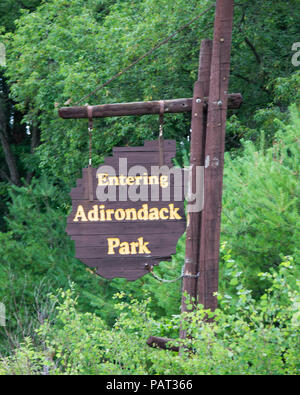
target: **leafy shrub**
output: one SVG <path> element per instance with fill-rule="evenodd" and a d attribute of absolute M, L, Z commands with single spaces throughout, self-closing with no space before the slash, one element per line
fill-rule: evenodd
<path fill-rule="evenodd" d="M 258 149 L 251 141 L 244 142 L 244 151 L 242 155 L 233 159 L 227 153 L 225 161 L 224 190 L 222 220 L 222 235 L 224 240 L 229 241 L 232 248 L 233 254 L 249 281 L 248 285 L 251 289 L 255 289 L 257 273 L 279 265 L 282 253 L 293 256 L 298 263 L 300 257 L 299 250 L 300 241 L 299 224 L 300 220 L 299 209 L 299 200 L 300 191 L 299 186 L 300 154 L 299 143 L 300 115 L 296 107 L 291 107 L 291 123 L 287 125 L 280 123 L 281 129 L 277 134 L 272 148 L 264 149 L 263 145 Z"/>
<path fill-rule="evenodd" d="M 112 325 L 116 317 L 116 312 L 113 307 L 114 302 L 113 295 L 121 290 L 126 291 L 127 295 L 133 294 L 141 301 L 144 297 L 144 289 L 152 295 L 151 308 L 158 316 L 175 314 L 179 312 L 180 300 L 180 282 L 173 284 L 167 284 L 157 287 L 157 280 L 148 275 L 133 283 L 122 279 L 106 280 L 98 276 L 75 258 L 75 251 L 73 243 L 65 232 L 66 222 L 66 214 L 70 207 L 63 192 L 46 178 L 34 179 L 31 185 L 26 187 L 13 187 L 10 192 L 11 201 L 6 221 L 8 229 L 8 233 L 0 233 L 0 301 L 6 305 L 7 315 L 7 322 L 6 333 L 0 327 L 0 352 L 8 351 L 12 344 L 18 343 L 27 336 L 32 335 L 35 327 L 52 313 L 52 304 L 48 299 L 47 294 L 57 288 L 68 289 L 71 281 L 76 284 L 76 290 L 79 294 L 78 309 L 83 312 L 89 311 L 95 313 L 103 319 L 107 324 Z M 172 262 L 162 263 L 162 267 L 158 269 L 162 277 L 172 278 L 179 275 L 184 257 L 184 240 L 178 246 L 178 254 L 174 256 Z"/>
<path fill-rule="evenodd" d="M 115 288 L 107 286 L 108 282 L 97 276 L 76 259 L 73 243 L 65 232 L 66 222 L 66 208 L 61 201 L 60 191 L 48 179 L 33 180 L 31 186 L 19 188 L 15 187 L 10 193 L 11 201 L 7 218 L 8 233 L 0 233 L 0 301 L 6 305 L 7 315 L 7 325 L 6 330 L 12 341 L 20 341 L 23 337 L 31 334 L 33 328 L 40 323 L 36 318 L 38 313 L 40 321 L 46 318 L 49 312 L 40 310 L 48 303 L 47 294 L 57 288 L 68 289 L 71 281 L 76 281 L 77 291 L 80 295 L 79 304 L 81 311 L 92 311 L 102 316 L 108 321 L 113 319 L 111 306 L 107 304 L 107 300 L 116 292 Z M 0 349 L 9 345 L 3 343 L 5 336 L 1 327 Z"/>
<path fill-rule="evenodd" d="M 175 315 L 171 319 L 155 320 L 149 310 L 149 298 L 141 303 L 134 299 L 124 302 L 124 294 L 116 294 L 118 317 L 113 328 L 109 328 L 103 320 L 94 314 L 78 312 L 77 299 L 74 295 L 74 289 L 60 292 L 58 297 L 52 296 L 57 306 L 56 320 L 44 322 L 36 331 L 40 342 L 35 346 L 29 337 L 11 356 L 0 359 L 0 374 L 182 374 L 186 375 L 201 374 L 300 374 L 300 321 L 299 308 L 300 304 L 299 283 L 295 276 L 295 269 L 292 258 L 287 258 L 280 265 L 278 270 L 259 274 L 258 280 L 267 277 L 270 285 L 258 301 L 251 296 L 251 292 L 239 284 L 235 288 L 235 299 L 224 293 L 219 295 L 220 308 L 213 312 L 204 309 L 200 305 L 196 311 L 186 314 L 182 323 L 180 317 Z M 151 335 L 168 335 L 178 333 L 181 325 L 187 331 L 188 339 L 175 342 L 182 345 L 181 353 L 148 348 L 145 340 Z M 214 318 L 214 322 L 208 322 L 206 318 Z"/>
<path fill-rule="evenodd" d="M 41 319 L 47 318 L 48 314 L 46 307 L 38 320 L 34 319 L 37 310 L 41 310 L 41 304 L 52 309 L 47 297 L 49 291 L 59 288 L 68 289 L 70 281 L 75 282 L 79 294 L 78 309 L 82 312 L 90 311 L 95 313 L 111 326 L 114 322 L 117 314 L 113 306 L 115 302 L 111 296 L 123 289 L 127 295 L 132 294 L 138 300 L 143 300 L 145 289 L 151 297 L 149 308 L 157 318 L 165 316 L 166 320 L 180 312 L 180 282 L 161 284 L 157 287 L 157 280 L 148 275 L 133 283 L 120 279 L 108 281 L 96 276 L 87 268 L 74 258 L 74 245 L 64 231 L 66 214 L 70 207 L 63 192 L 49 180 L 42 178 L 34 181 L 31 186 L 12 189 L 7 221 L 8 233 L 0 233 L 0 300 L 7 305 L 8 324 L 7 330 L 17 344 L 25 336 L 30 335 Z M 291 112 L 291 125 L 281 125 L 282 131 L 277 132 L 276 139 L 272 148 L 266 149 L 262 147 L 258 149 L 250 142 L 244 143 L 245 151 L 241 156 L 231 159 L 227 154 L 225 167 L 222 230 L 222 238 L 228 241 L 228 245 L 221 249 L 220 275 L 220 289 L 233 297 L 236 284 L 243 280 L 244 287 L 253 290 L 253 296 L 259 299 L 268 283 L 268 277 L 264 278 L 264 282 L 257 282 L 257 273 L 278 267 L 282 258 L 281 254 L 294 256 L 296 266 L 299 259 L 299 212 L 297 200 L 299 193 L 299 141 L 300 119 L 296 107 Z M 180 276 L 185 254 L 184 235 L 177 245 L 177 253 L 172 258 L 172 262 L 163 262 L 155 271 L 161 278 L 172 279 Z M 0 341 L 0 347 L 8 349 L 4 333 Z M 234 266 L 230 267 L 230 254 L 235 260 Z"/>

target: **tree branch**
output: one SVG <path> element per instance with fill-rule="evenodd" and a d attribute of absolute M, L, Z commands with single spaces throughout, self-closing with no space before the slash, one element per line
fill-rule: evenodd
<path fill-rule="evenodd" d="M 248 46 L 249 46 L 255 57 L 258 64 L 261 64 L 262 63 L 260 55 L 259 55 L 254 46 L 246 36 L 244 39 L 244 40 Z"/>
<path fill-rule="evenodd" d="M 179 351 L 179 346 L 169 346 L 168 343 L 170 342 L 174 342 L 174 339 L 165 338 L 153 336 L 150 336 L 147 341 L 147 345 L 153 348 L 160 348 L 165 350 L 169 350 L 177 352 Z"/>
<path fill-rule="evenodd" d="M 268 93 L 269 93 L 268 89 L 267 89 L 261 84 L 257 81 L 252 80 L 248 78 L 237 73 L 232 72 L 231 75 L 232 75 L 245 81 L 250 84 L 257 85 L 259 85 L 260 89 L 265 92 Z"/>

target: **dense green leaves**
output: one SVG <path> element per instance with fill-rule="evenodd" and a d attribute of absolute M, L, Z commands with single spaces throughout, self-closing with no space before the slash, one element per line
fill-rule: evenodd
<path fill-rule="evenodd" d="M 163 375 L 174 374 L 197 375 L 206 374 L 299 374 L 299 297 L 297 290 L 298 285 L 294 280 L 294 267 L 292 261 L 286 260 L 280 266 L 279 273 L 268 274 L 261 273 L 261 277 L 267 275 L 270 279 L 271 285 L 257 302 L 240 287 L 236 287 L 237 307 L 233 313 L 226 301 L 226 295 L 218 297 L 222 310 L 218 309 L 213 313 L 205 310 L 200 306 L 195 312 L 186 314 L 184 322 L 177 316 L 165 323 L 156 321 L 149 310 L 149 298 L 142 302 L 132 299 L 128 302 L 123 301 L 124 294 L 116 294 L 118 317 L 112 329 L 108 328 L 100 318 L 90 313 L 80 313 L 77 309 L 77 303 L 72 290 L 60 293 L 59 297 L 50 297 L 56 304 L 56 315 L 51 322 L 47 319 L 37 330 L 38 344 L 34 346 L 29 338 L 8 358 L 0 358 L 0 374 L 159 374 Z M 151 349 L 145 344 L 149 336 L 161 333 L 163 327 L 169 333 L 178 333 L 180 327 L 187 330 L 188 338 L 181 341 L 181 353 Z M 215 318 L 213 323 L 207 323 L 203 317 Z M 178 340 L 172 343 L 180 344 Z"/>
<path fill-rule="evenodd" d="M 148 349 L 144 343 L 148 335 L 179 337 L 181 283 L 159 283 L 150 274 L 131 284 L 119 278 L 109 282 L 100 278 L 74 258 L 74 246 L 65 232 L 66 217 L 70 209 L 69 191 L 88 162 L 88 137 L 86 120 L 61 120 L 56 113 L 59 106 L 74 104 L 211 5 L 213 1 L 125 0 L 82 0 L 18 1 L 2 0 L 0 6 L 0 41 L 6 44 L 7 66 L 0 69 L 0 131 L 2 146 L 0 150 L 0 210 L 8 215 L 1 222 L 0 245 L 0 301 L 7 305 L 7 333 L 1 332 L 1 352 L 12 356 L 0 361 L 0 373 L 153 374 L 209 374 L 294 374 L 299 372 L 299 268 L 299 120 L 300 86 L 299 70 L 292 63 L 292 48 L 300 21 L 300 1 L 236 1 L 232 53 L 230 91 L 243 93 L 244 104 L 239 111 L 230 111 L 227 126 L 220 269 L 219 308 L 215 313 L 215 323 L 210 325 L 203 321 L 205 314 L 214 315 L 200 309 L 189 317 L 193 354 L 176 355 Z M 91 104 L 191 97 L 193 84 L 197 76 L 200 39 L 212 36 L 214 9 L 108 86 L 85 99 L 81 104 Z M 145 139 L 156 139 L 158 135 L 158 120 L 156 116 L 95 119 L 93 138 L 93 165 L 97 167 L 116 145 L 141 145 Z M 165 116 L 165 138 L 175 138 L 178 143 L 177 162 L 188 164 L 190 116 L 178 114 Z M 185 254 L 185 241 L 183 235 L 171 262 L 162 262 L 155 271 L 161 278 L 172 279 L 180 276 Z M 68 290 L 71 280 L 79 297 L 76 302 Z M 62 288 L 63 298 L 58 302 L 56 288 Z M 24 345 L 11 352 L 26 337 Z"/>
<path fill-rule="evenodd" d="M 300 220 L 299 215 L 299 168 L 300 158 L 299 135 L 300 120 L 297 108 L 293 107 L 291 118 L 291 124 L 287 126 L 279 122 L 281 130 L 277 132 L 272 148 L 265 148 L 263 142 L 259 149 L 249 141 L 244 143 L 245 147 L 243 154 L 232 160 L 228 154 L 226 158 L 224 181 L 224 197 L 222 225 L 222 233 L 224 240 L 229 240 L 235 255 L 246 272 L 252 288 L 256 288 L 255 283 L 256 273 L 261 270 L 266 270 L 272 267 L 276 267 L 280 262 L 282 253 L 294 256 L 299 261 L 299 243 L 300 237 L 298 224 Z"/>
<path fill-rule="evenodd" d="M 2 0 L 0 6 L 0 27 L 5 27 L 5 31 L 11 31 L 15 29 L 15 22 L 20 16 L 24 10 L 33 11 L 43 0 L 13 0 L 15 1 L 9 0 Z"/>

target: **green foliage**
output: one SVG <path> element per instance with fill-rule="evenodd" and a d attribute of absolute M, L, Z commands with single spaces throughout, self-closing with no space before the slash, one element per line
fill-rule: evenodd
<path fill-rule="evenodd" d="M 74 258 L 74 246 L 65 232 L 65 222 L 70 206 L 62 187 L 54 186 L 52 182 L 44 178 L 34 181 L 29 187 L 15 188 L 11 194 L 12 202 L 9 206 L 7 222 L 9 232 L 0 234 L 1 271 L 0 282 L 0 300 L 8 305 L 9 322 L 8 327 L 9 333 L 19 339 L 31 333 L 38 321 L 32 319 L 37 306 L 43 303 L 51 307 L 46 296 L 50 289 L 67 288 L 70 280 L 75 282 L 80 294 L 79 305 L 82 312 L 90 311 L 95 313 L 111 327 L 116 317 L 112 295 L 121 290 L 141 301 L 146 291 L 152 297 L 148 307 L 156 317 L 167 321 L 174 315 L 178 315 L 180 311 L 181 291 L 181 281 L 170 283 L 159 283 L 150 274 L 132 283 L 122 279 L 108 281 L 100 278 Z M 244 154 L 231 159 L 227 156 L 225 166 L 222 233 L 222 239 L 229 242 L 221 248 L 220 275 L 220 290 L 233 298 L 236 286 L 242 282 L 246 289 L 251 289 L 256 300 L 262 293 L 262 283 L 257 282 L 257 273 L 279 266 L 282 254 L 288 254 L 294 257 L 296 269 L 299 261 L 299 232 L 297 228 L 299 213 L 297 204 L 299 164 L 298 132 L 299 128 L 299 115 L 295 107 L 291 112 L 291 121 L 289 126 L 280 123 L 282 130 L 277 133 L 273 148 L 259 150 L 250 142 L 245 143 Z M 180 276 L 185 256 L 185 236 L 178 241 L 177 252 L 170 262 L 162 262 L 155 272 L 161 278 L 171 280 Z M 48 316 L 49 312 L 45 310 L 43 318 Z M 20 321 L 24 325 L 20 331 Z M 269 283 L 265 277 L 265 286 Z"/>
<path fill-rule="evenodd" d="M 287 77 L 280 77 L 275 80 L 274 89 L 276 100 L 286 107 L 293 103 L 300 104 L 300 89 L 299 91 L 300 83 L 300 72 L 299 70 Z"/>
<path fill-rule="evenodd" d="M 107 2 L 106 9 L 109 13 L 99 20 L 99 0 L 81 1 L 52 0 L 44 3 L 33 13 L 25 13 L 17 22 L 17 31 L 4 37 L 8 52 L 7 76 L 11 81 L 11 95 L 18 103 L 18 108 L 26 111 L 26 121 L 37 120 L 41 126 L 43 143 L 36 152 L 39 158 L 39 166 L 45 174 L 50 174 L 70 185 L 78 175 L 78 170 L 87 162 L 87 122 L 77 121 L 65 121 L 58 118 L 55 103 L 61 105 L 71 97 L 73 103 L 126 66 L 182 24 L 187 22 L 186 16 L 201 12 L 207 6 L 207 2 L 197 2 L 187 3 L 180 0 L 176 2 L 170 11 L 169 2 L 160 0 L 158 4 L 152 1 L 134 2 Z M 137 78 L 139 71 L 135 68 L 107 89 L 97 94 L 97 102 L 119 102 L 163 98 L 191 96 L 198 59 L 198 48 L 191 48 L 191 44 L 198 38 L 200 28 L 196 27 L 194 31 L 189 31 L 188 46 L 183 42 L 177 44 L 177 49 L 172 48 L 172 44 L 164 46 L 155 56 L 144 60 L 142 65 L 143 71 L 141 78 Z M 102 132 L 94 134 L 93 143 L 94 165 L 100 164 L 106 154 L 111 152 L 112 146 L 128 144 L 139 145 L 146 138 L 158 138 L 157 117 L 108 119 L 95 122 L 95 129 Z M 187 135 L 189 130 L 189 119 L 182 114 L 166 119 L 165 133 L 166 137 L 182 139 L 182 135 Z M 188 60 L 183 70 L 184 58 Z M 206 17 L 203 21 L 205 27 Z"/>
<path fill-rule="evenodd" d="M 275 2 L 271 0 L 258 0 L 254 2 L 244 0 L 238 2 L 235 7 L 232 59 L 230 90 L 243 93 L 245 105 L 238 112 L 238 117 L 247 127 L 260 128 L 261 124 L 253 119 L 250 114 L 255 114 L 256 110 L 262 109 L 273 105 L 281 107 L 285 104 L 289 105 L 296 101 L 293 99 L 287 103 L 287 95 L 284 100 L 278 97 L 278 92 L 275 86 L 279 78 L 287 79 L 296 71 L 291 61 L 293 53 L 291 49 L 296 37 L 296 27 L 299 23 L 299 13 L 295 14 L 300 5 L 297 0 L 288 1 L 280 0 Z"/>
<path fill-rule="evenodd" d="M 66 199 L 63 190 L 44 178 L 38 180 L 34 179 L 30 186 L 19 188 L 15 186 L 10 193 L 11 201 L 6 221 L 8 228 L 8 233 L 0 233 L 0 299 L 7 307 L 7 328 L 8 337 L 1 330 L 0 345 L 0 350 L 9 349 L 7 342 L 9 338 L 12 344 L 31 334 L 35 326 L 51 314 L 52 306 L 46 295 L 53 289 L 67 288 L 71 280 L 76 283 L 77 290 L 80 295 L 79 304 L 81 311 L 93 311 L 110 325 L 114 322 L 116 314 L 112 307 L 114 303 L 113 295 L 121 290 L 133 295 L 141 301 L 147 291 L 152 297 L 151 310 L 159 316 L 166 315 L 170 316 L 179 312 L 180 300 L 180 282 L 173 284 L 163 284 L 157 288 L 157 280 L 148 275 L 135 282 L 128 282 L 123 279 L 106 280 L 98 276 L 75 258 L 74 244 L 65 231 L 67 213 L 70 209 L 70 205 L 65 203 Z M 158 269 L 161 277 L 172 278 L 179 276 L 184 257 L 184 239 L 179 243 L 178 254 L 174 256 L 172 262 L 162 263 L 162 267 Z M 39 310 L 39 319 L 34 318 Z M 41 305 L 48 307 L 41 311 Z"/>
<path fill-rule="evenodd" d="M 180 282 L 159 283 L 150 274 L 133 283 L 120 279 L 109 281 L 100 278 L 74 258 L 74 245 L 65 233 L 66 217 L 70 209 L 68 193 L 88 159 L 87 123 L 83 120 L 60 120 L 56 109 L 67 101 L 71 105 L 142 55 L 164 38 L 207 8 L 212 2 L 195 0 L 171 2 L 167 0 L 82 0 L 18 1 L 2 0 L 0 6 L 0 31 L 6 32 L 0 38 L 7 50 L 7 67 L 1 70 L 0 104 L 6 114 L 6 122 L 11 125 L 10 145 L 17 160 L 20 176 L 35 173 L 32 183 L 21 188 L 9 186 L 4 178 L 0 183 L 1 212 L 7 212 L 6 221 L 1 223 L 0 244 L 0 301 L 6 304 L 8 317 L 6 333 L 1 329 L 0 350 L 5 355 L 21 341 L 25 342 L 0 362 L 0 374 L 195 374 L 299 374 L 299 368 L 299 269 L 299 133 L 300 75 L 291 62 L 293 44 L 300 21 L 300 1 L 240 0 L 235 6 L 230 91 L 243 93 L 244 104 L 238 112 L 229 111 L 226 141 L 227 154 L 225 163 L 219 296 L 220 309 L 215 312 L 215 323 L 208 324 L 203 317 L 214 315 L 200 308 L 186 318 L 191 337 L 188 346 L 193 350 L 180 355 L 147 348 L 145 341 L 148 335 L 160 335 L 177 338 L 180 326 Z M 214 10 L 208 14 L 114 82 L 88 99 L 90 104 L 190 97 L 197 72 L 200 38 L 211 37 Z M 116 145 L 141 145 L 145 139 L 156 139 L 158 135 L 157 116 L 104 119 L 95 121 L 93 139 L 93 165 L 97 167 Z M 165 136 L 178 141 L 177 163 L 188 163 L 190 116 L 178 114 L 165 117 Z M 162 262 L 154 271 L 160 278 L 173 279 L 180 275 L 185 255 L 185 240 L 183 235 L 170 262 Z M 43 144 L 34 150 L 25 132 L 39 125 Z M 4 151 L 0 150 L 0 170 L 6 170 Z M 61 297 L 49 296 L 56 288 L 62 288 Z M 67 289 L 73 281 L 78 299 Z M 19 111 L 24 113 L 23 126 Z M 15 143 L 22 134 L 22 143 Z"/>
<path fill-rule="evenodd" d="M 80 313 L 77 309 L 77 302 L 72 289 L 60 293 L 58 298 L 52 295 L 57 305 L 55 318 L 52 322 L 46 321 L 36 330 L 39 341 L 35 346 L 29 338 L 9 357 L 0 359 L 0 374 L 183 374 L 187 375 L 200 374 L 279 374 L 283 375 L 300 373 L 300 351 L 299 280 L 295 280 L 295 274 L 292 260 L 287 259 L 280 265 L 278 270 L 271 273 L 260 273 L 259 278 L 268 277 L 270 285 L 258 301 L 254 300 L 249 292 L 241 286 L 236 287 L 237 300 L 234 304 L 227 294 L 219 295 L 220 308 L 213 313 L 199 306 L 197 310 L 184 316 L 182 323 L 177 315 L 167 322 L 155 320 L 148 309 L 149 298 L 142 302 L 132 299 L 127 302 L 123 302 L 124 294 L 116 294 L 118 317 L 112 329 L 107 327 L 103 320 L 91 313 Z M 182 345 L 182 350 L 180 354 L 170 351 L 164 351 L 148 348 L 145 343 L 149 335 L 159 335 L 164 328 L 166 333 L 177 332 L 180 326 L 187 331 L 188 339 L 172 342 Z M 215 320 L 207 323 L 207 318 Z"/>
<path fill-rule="evenodd" d="M 41 0 L 1 0 L 0 9 L 0 28 L 5 26 L 6 31 L 11 31 L 15 29 L 14 21 L 18 19 L 22 12 L 22 10 L 33 11 L 41 2 Z"/>
<path fill-rule="evenodd" d="M 6 305 L 8 323 L 6 329 L 10 336 L 19 338 L 31 333 L 38 322 L 33 318 L 40 305 L 47 301 L 47 294 L 52 289 L 69 287 L 70 280 L 75 280 L 80 294 L 80 306 L 83 311 L 93 311 L 103 316 L 108 321 L 113 319 L 110 306 L 107 302 L 115 290 L 108 285 L 108 281 L 103 280 L 88 269 L 74 257 L 74 245 L 65 232 L 66 222 L 66 208 L 61 202 L 60 190 L 53 186 L 47 179 L 34 180 L 29 187 L 15 188 L 11 193 L 12 202 L 9 206 L 9 213 L 7 218 L 8 228 L 8 233 L 0 233 L 0 301 Z M 46 310 L 38 319 L 44 319 L 50 313 Z M 0 344 L 2 346 L 5 339 L 2 332 Z"/>
<path fill-rule="evenodd" d="M 244 143 L 244 151 L 242 155 L 233 159 L 227 153 L 225 169 L 222 226 L 223 240 L 230 242 L 235 259 L 239 262 L 240 266 L 246 274 L 251 289 L 255 289 L 256 276 L 258 272 L 267 270 L 271 267 L 276 267 L 280 262 L 282 253 L 294 256 L 299 264 L 299 253 L 300 237 L 298 225 L 300 221 L 299 212 L 299 169 L 300 157 L 299 138 L 300 116 L 295 106 L 291 113 L 291 120 L 288 126 L 280 123 L 281 129 L 277 134 L 272 148 L 265 149 L 263 145 L 259 148 L 249 141 Z"/>
<path fill-rule="evenodd" d="M 7 60 L 6 77 L 10 80 L 11 96 L 17 103 L 17 107 L 25 112 L 25 121 L 36 122 L 41 126 L 43 143 L 35 154 L 38 158 L 36 166 L 44 173 L 61 180 L 69 186 L 78 175 L 78 170 L 87 162 L 88 152 L 86 122 L 59 119 L 55 105 L 61 106 L 70 99 L 72 104 L 110 78 L 206 8 L 212 2 L 192 0 L 188 2 L 181 0 L 171 3 L 167 0 L 151 1 L 51 0 L 43 3 L 33 12 L 25 11 L 16 22 L 16 30 L 1 37 L 7 48 Z M 231 91 L 242 92 L 246 104 L 236 114 L 240 123 L 237 133 L 234 124 L 226 141 L 229 149 L 239 146 L 239 136 L 249 137 L 247 130 L 258 129 L 264 121 L 249 115 L 267 107 L 286 109 L 287 96 L 280 93 L 278 87 L 286 84 L 295 69 L 289 58 L 289 51 L 295 39 L 295 26 L 299 25 L 299 1 L 258 1 L 250 3 L 245 0 L 236 5 L 233 37 Z M 198 66 L 198 52 L 201 38 L 212 36 L 214 9 L 209 13 L 109 86 L 88 99 L 91 104 L 185 97 L 191 97 Z M 94 134 L 93 147 L 94 165 L 99 164 L 115 145 L 139 145 L 147 138 L 156 138 L 158 134 L 157 117 L 106 119 L 95 122 L 95 129 L 101 132 Z M 189 116 L 179 114 L 166 117 L 165 134 L 167 138 L 174 138 L 179 142 L 185 142 L 190 126 Z M 297 82 L 292 78 L 291 88 Z M 258 136 L 257 132 L 251 136 Z"/>

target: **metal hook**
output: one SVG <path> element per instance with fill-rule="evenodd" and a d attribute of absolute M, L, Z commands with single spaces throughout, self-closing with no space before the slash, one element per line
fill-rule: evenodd
<path fill-rule="evenodd" d="M 162 99 L 159 103 L 160 107 L 159 118 L 159 165 L 162 166 L 164 165 L 164 147 L 163 132 L 164 116 L 165 108 L 165 104 L 163 100 Z"/>

